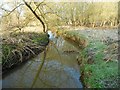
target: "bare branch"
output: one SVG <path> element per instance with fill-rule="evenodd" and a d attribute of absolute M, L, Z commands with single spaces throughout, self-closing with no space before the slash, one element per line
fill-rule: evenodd
<path fill-rule="evenodd" d="M 40 22 L 42 23 L 43 27 L 43 32 L 46 33 L 46 27 L 43 21 L 37 14 L 31 7 L 25 0 L 23 0 L 25 4 L 31 11 Z"/>
<path fill-rule="evenodd" d="M 34 1 L 34 3 L 37 7 L 36 8 L 34 11 L 36 11 L 42 3 L 44 3 L 45 0 L 42 1 L 42 2 L 37 5 L 35 3 Z"/>
<path fill-rule="evenodd" d="M 11 11 L 1 7 L 2 10 L 9 12 L 11 12 Z"/>
<path fill-rule="evenodd" d="M 25 5 L 23 4 L 19 4 L 19 5 L 15 7 L 15 8 L 8 12 L 11 12 L 6 15 L 1 17 L 5 17 L 8 16 L 19 7 L 22 5 Z M 5 10 L 5 9 L 4 8 L 4 10 Z"/>
<path fill-rule="evenodd" d="M 54 12 L 53 9 L 46 4 L 44 3 L 43 5 L 47 6 L 51 11 L 52 12 L 48 12 L 44 13 L 44 15 L 49 14 L 54 14 L 62 19 L 63 19 L 59 14 L 58 16 L 57 12 Z"/>
<path fill-rule="evenodd" d="M 41 16 L 44 20 L 45 21 L 44 15 L 42 14 L 44 14 L 41 10 L 43 9 L 40 10 L 39 8 L 42 3 L 42 2 L 38 5 L 35 4 L 35 2 L 33 3 L 36 5 L 36 9 L 34 11 L 38 10 L 40 12 Z"/>
<path fill-rule="evenodd" d="M 34 1 L 34 3 L 36 6 L 35 12 L 37 9 L 40 13 L 40 15 L 44 21 L 46 26 L 46 33 L 48 29 L 48 25 L 44 16 L 45 16 L 45 15 L 41 7 L 39 6 L 45 1 L 41 2 L 42 3 L 38 4 L 38 7 L 35 3 Z M 39 7 L 40 7 L 40 8 L 39 9 Z"/>

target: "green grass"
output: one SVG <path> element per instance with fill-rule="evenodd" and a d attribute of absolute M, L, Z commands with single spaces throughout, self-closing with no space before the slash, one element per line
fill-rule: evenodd
<path fill-rule="evenodd" d="M 12 50 L 16 48 L 16 45 L 4 44 L 2 44 L 2 64 L 4 64 L 7 60 L 8 59 L 10 54 Z"/>
<path fill-rule="evenodd" d="M 100 42 L 94 42 L 94 41 L 90 43 L 82 52 L 82 54 L 84 58 L 84 63 L 83 61 L 84 67 L 82 65 L 81 69 L 82 68 L 81 70 L 84 70 L 84 75 L 85 73 L 84 79 L 84 83 L 88 86 L 92 87 L 93 88 L 102 88 L 106 87 L 105 84 L 108 84 L 104 82 L 105 79 L 109 81 L 113 81 L 114 80 L 110 77 L 114 77 L 117 78 L 118 76 L 118 63 L 113 61 L 110 61 L 106 63 L 104 60 L 105 53 L 104 55 L 103 51 L 108 47 L 104 44 Z M 88 59 L 87 50 L 91 48 L 93 49 L 94 48 L 93 52 L 95 52 L 94 57 L 92 58 L 94 62 L 95 63 L 89 64 L 87 62 Z M 110 85 L 110 86 L 107 87 L 114 87 L 118 86 L 112 83 L 113 86 Z M 92 74 L 88 74 L 89 71 Z"/>

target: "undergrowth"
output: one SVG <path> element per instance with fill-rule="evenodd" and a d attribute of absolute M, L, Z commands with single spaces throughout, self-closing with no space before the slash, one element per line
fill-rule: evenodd
<path fill-rule="evenodd" d="M 32 57 L 38 54 L 44 50 L 46 45 L 49 43 L 49 39 L 47 34 L 42 33 L 38 33 L 22 32 L 17 33 L 19 32 L 10 34 L 10 36 L 9 37 L 5 37 L 5 39 L 3 36 L 2 45 L 2 67 L 3 71 L 8 68 L 10 68 L 15 65 L 27 60 Z"/>

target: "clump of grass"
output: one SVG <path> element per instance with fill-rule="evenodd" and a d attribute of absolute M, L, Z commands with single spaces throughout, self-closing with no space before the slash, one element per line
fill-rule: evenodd
<path fill-rule="evenodd" d="M 46 45 L 49 43 L 49 39 L 47 35 L 48 34 L 40 33 L 30 33 L 20 32 L 18 33 L 19 32 L 13 34 L 13 32 L 9 37 L 3 38 L 2 49 L 2 66 L 3 72 L 8 69 L 15 65 L 19 64 L 38 54 L 44 50 Z"/>

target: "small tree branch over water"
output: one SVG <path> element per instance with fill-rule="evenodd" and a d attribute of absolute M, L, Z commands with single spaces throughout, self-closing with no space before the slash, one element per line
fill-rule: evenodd
<path fill-rule="evenodd" d="M 32 8 L 25 0 L 23 0 L 25 4 L 31 11 L 35 16 L 41 23 L 43 26 L 43 32 L 46 33 L 46 27 L 44 22 L 43 21 Z"/>

